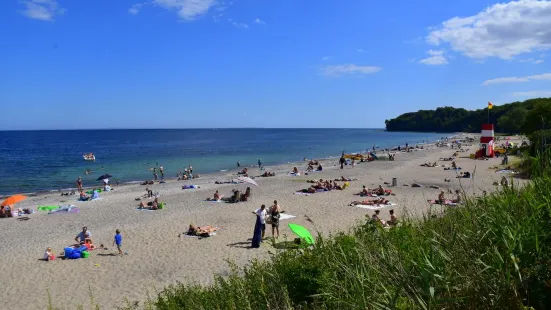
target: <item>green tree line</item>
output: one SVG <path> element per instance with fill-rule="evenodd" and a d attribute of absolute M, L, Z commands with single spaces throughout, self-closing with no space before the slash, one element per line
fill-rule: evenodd
<path fill-rule="evenodd" d="M 434 110 L 420 110 L 416 112 L 405 113 L 395 118 L 385 121 L 387 131 L 444 132 L 480 132 L 481 125 L 488 122 L 488 109 L 468 110 L 461 108 L 447 107 L 440 107 Z M 516 133 L 531 134 L 538 130 L 551 128 L 551 98 L 536 98 L 520 102 L 514 102 L 493 107 L 490 111 L 490 123 L 495 124 L 495 131 L 499 133 Z"/>

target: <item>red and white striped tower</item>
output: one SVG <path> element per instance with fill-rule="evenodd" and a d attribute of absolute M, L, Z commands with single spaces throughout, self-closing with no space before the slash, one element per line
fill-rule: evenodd
<path fill-rule="evenodd" d="M 485 153 L 484 155 L 488 157 L 493 157 L 494 155 L 494 149 L 493 151 L 494 143 L 494 125 L 492 124 L 483 124 L 482 127 L 480 142 L 482 146 L 483 149 L 485 149 Z"/>

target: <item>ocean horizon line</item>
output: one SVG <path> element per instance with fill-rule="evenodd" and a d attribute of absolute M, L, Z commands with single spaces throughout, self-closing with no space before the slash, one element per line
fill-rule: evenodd
<path fill-rule="evenodd" d="M 232 129 L 236 130 L 251 129 L 266 129 L 289 130 L 313 130 L 311 129 L 320 130 L 336 129 L 353 130 L 379 130 L 386 131 L 386 128 L 372 128 L 354 127 L 356 128 L 348 127 L 299 127 L 295 128 L 291 127 L 190 127 L 188 128 L 99 128 L 69 129 L 0 129 L 0 132 L 39 131 L 89 131 L 112 130 L 221 130 Z"/>

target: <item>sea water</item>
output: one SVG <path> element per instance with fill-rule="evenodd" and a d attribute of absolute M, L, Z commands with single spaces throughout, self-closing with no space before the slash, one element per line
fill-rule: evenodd
<path fill-rule="evenodd" d="M 324 158 L 332 156 L 338 157 L 343 152 L 364 152 L 376 145 L 382 148 L 402 146 L 407 142 L 411 146 L 416 144 L 440 139 L 445 134 L 431 133 L 387 132 L 381 129 L 152 129 L 148 130 L 67 130 L 45 131 L 0 131 L 0 194 L 24 193 L 69 188 L 75 188 L 75 179 L 81 175 L 85 186 L 102 183 L 95 181 L 101 174 L 108 173 L 113 175 L 112 181 L 129 182 L 153 178 L 151 168 L 163 165 L 166 177 L 174 177 L 192 164 L 194 173 L 208 173 L 231 169 L 235 169 L 238 161 L 244 166 L 256 166 L 259 158 L 264 166 L 300 161 L 304 158 Z M 85 161 L 81 155 L 91 152 L 95 154 L 96 162 Z M 90 175 L 83 174 L 86 169 L 93 170 Z"/>

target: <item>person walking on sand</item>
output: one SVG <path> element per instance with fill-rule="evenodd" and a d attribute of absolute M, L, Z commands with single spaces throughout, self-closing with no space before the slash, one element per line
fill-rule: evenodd
<path fill-rule="evenodd" d="M 272 205 L 269 213 L 270 213 L 271 224 L 272 228 L 272 237 L 279 238 L 279 222 L 281 210 L 277 200 L 274 200 L 274 204 Z M 275 232 L 277 232 L 277 236 L 275 236 Z"/>
<path fill-rule="evenodd" d="M 258 159 L 258 167 L 261 168 L 262 164 L 260 159 Z"/>
<path fill-rule="evenodd" d="M 120 256 L 121 255 L 122 256 L 123 255 L 122 248 L 122 236 L 119 229 L 116 229 L 116 233 L 114 237 L 113 245 L 114 247 L 116 243 L 116 245 Z"/>
<path fill-rule="evenodd" d="M 340 169 L 344 169 L 344 165 L 346 161 L 344 157 L 344 155 L 342 155 L 339 161 L 340 165 Z"/>
<path fill-rule="evenodd" d="M 82 178 L 79 176 L 76 182 L 78 191 L 82 191 L 83 187 Z"/>

